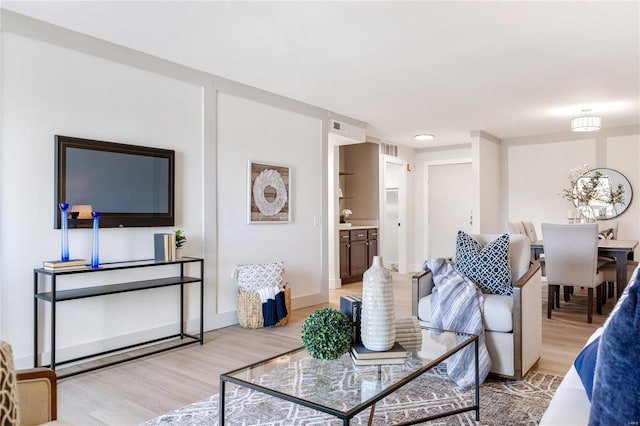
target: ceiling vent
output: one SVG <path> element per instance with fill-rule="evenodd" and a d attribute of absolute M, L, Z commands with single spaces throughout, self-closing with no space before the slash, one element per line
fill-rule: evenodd
<path fill-rule="evenodd" d="M 342 134 L 347 134 L 348 132 L 348 124 L 346 123 L 331 119 L 330 121 L 330 125 L 331 131 Z"/>
<path fill-rule="evenodd" d="M 395 156 L 393 157 L 398 157 L 398 146 L 384 143 L 380 143 L 380 153 L 384 155 Z"/>

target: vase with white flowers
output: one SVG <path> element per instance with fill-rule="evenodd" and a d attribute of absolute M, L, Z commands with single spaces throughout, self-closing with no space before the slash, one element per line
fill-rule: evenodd
<path fill-rule="evenodd" d="M 353 212 L 349 209 L 346 209 L 346 208 L 342 210 L 342 214 L 340 216 L 340 223 L 346 223 L 346 219 L 348 219 L 349 215 L 353 214 L 351 213 Z"/>
<path fill-rule="evenodd" d="M 580 223 L 585 223 L 594 222 L 597 216 L 594 210 L 594 204 L 597 207 L 608 206 L 612 208 L 615 214 L 616 204 L 624 204 L 624 188 L 622 184 L 618 184 L 615 188 L 611 185 L 610 179 L 602 174 L 598 169 L 591 170 L 587 164 L 570 169 L 569 180 L 569 186 L 562 191 L 562 197 L 572 202 L 576 208 L 576 214 L 569 217 L 574 217 L 573 221 Z"/>

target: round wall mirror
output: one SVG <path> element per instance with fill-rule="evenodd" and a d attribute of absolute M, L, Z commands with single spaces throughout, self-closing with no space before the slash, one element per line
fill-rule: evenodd
<path fill-rule="evenodd" d="M 622 214 L 631 204 L 633 193 L 631 185 L 628 179 L 622 174 L 616 170 L 605 168 L 597 168 L 588 171 L 579 178 L 573 192 L 586 192 L 591 194 L 589 203 L 591 214 L 595 220 L 605 220 L 614 218 Z M 579 207 L 576 200 L 574 197 L 574 204 Z"/>

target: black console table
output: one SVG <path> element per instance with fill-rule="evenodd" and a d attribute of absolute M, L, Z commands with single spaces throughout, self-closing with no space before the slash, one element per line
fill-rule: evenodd
<path fill-rule="evenodd" d="M 57 366 L 77 362 L 143 346 L 170 340 L 177 340 L 176 344 L 151 349 L 142 354 L 129 355 L 123 359 L 112 360 L 82 369 L 75 369 L 67 374 L 60 374 L 57 378 L 63 378 L 102 368 L 187 345 L 195 343 L 203 344 L 204 312 L 204 262 L 202 258 L 183 257 L 182 259 L 166 262 L 150 260 L 143 260 L 101 264 L 98 269 L 86 268 L 77 270 L 53 271 L 40 268 L 34 269 L 34 367 L 39 367 L 38 356 L 38 330 L 39 326 L 38 313 L 39 301 L 51 303 L 51 322 L 50 326 L 51 360 L 50 364 L 44 366 L 55 370 Z M 120 293 L 153 289 L 180 285 L 180 329 L 179 333 L 155 339 L 63 361 L 56 361 L 56 312 L 58 303 L 73 300 L 110 295 Z M 179 275 L 162 278 L 62 290 L 57 290 L 57 280 L 65 276 L 137 268 L 145 268 L 169 265 L 175 265 L 179 270 Z M 194 283 L 200 283 L 200 325 L 199 336 L 185 333 L 184 321 L 184 285 Z M 199 263 L 199 277 L 190 277 L 184 275 L 185 264 Z M 40 291 L 40 279 L 50 276 L 50 291 Z"/>

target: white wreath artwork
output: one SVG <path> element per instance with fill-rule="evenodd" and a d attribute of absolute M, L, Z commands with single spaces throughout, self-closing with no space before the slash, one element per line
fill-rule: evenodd
<path fill-rule="evenodd" d="M 267 216 L 273 216 L 279 213 L 285 205 L 287 201 L 287 196 L 286 187 L 281 175 L 277 171 L 270 169 L 265 169 L 255 179 L 253 187 L 253 194 L 255 203 L 260 212 Z M 276 196 L 274 201 L 270 202 L 265 198 L 264 191 L 269 186 L 273 187 L 276 191 Z"/>

